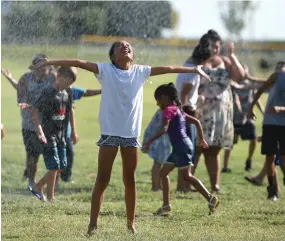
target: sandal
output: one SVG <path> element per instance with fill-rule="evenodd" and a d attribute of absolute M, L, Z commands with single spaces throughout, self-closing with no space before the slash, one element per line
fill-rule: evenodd
<path fill-rule="evenodd" d="M 46 201 L 46 198 L 42 193 L 34 191 L 32 187 L 33 186 L 28 186 L 28 188 L 31 192 L 32 194 L 36 196 L 39 200 L 44 201 Z"/>
<path fill-rule="evenodd" d="M 258 186 L 262 186 L 262 183 L 257 182 L 255 178 L 250 178 L 252 177 L 245 176 L 245 180 L 246 180 L 254 185 Z"/>
<path fill-rule="evenodd" d="M 170 214 L 171 210 L 171 205 L 165 205 L 167 206 L 163 206 L 158 209 L 154 215 L 159 216 L 168 216 Z M 168 208 L 167 210 L 165 209 Z"/>
<path fill-rule="evenodd" d="M 209 215 L 210 215 L 215 212 L 216 208 L 218 207 L 220 202 L 217 197 L 212 195 L 209 201 L 208 205 L 209 211 Z"/>

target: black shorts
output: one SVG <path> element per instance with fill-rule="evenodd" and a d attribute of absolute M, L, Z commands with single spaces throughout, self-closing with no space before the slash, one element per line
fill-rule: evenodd
<path fill-rule="evenodd" d="M 262 138 L 261 153 L 264 155 L 274 155 L 278 154 L 278 150 L 280 155 L 285 155 L 285 126 L 267 125 L 263 125 L 262 130 Z"/>
<path fill-rule="evenodd" d="M 36 132 L 35 131 L 25 130 L 27 129 L 22 129 L 23 142 L 24 142 L 26 152 L 28 156 L 37 156 L 41 154 L 43 150 L 43 145 L 39 139 Z"/>
<path fill-rule="evenodd" d="M 250 121 L 248 121 L 244 124 L 234 124 L 234 133 L 235 137 L 234 139 L 234 143 L 235 145 L 238 141 L 238 136 L 240 136 L 242 140 L 255 140 L 257 138 L 256 133 L 256 128 L 254 123 Z"/>

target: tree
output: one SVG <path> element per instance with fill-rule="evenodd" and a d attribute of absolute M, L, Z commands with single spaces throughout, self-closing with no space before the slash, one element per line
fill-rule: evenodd
<path fill-rule="evenodd" d="M 56 25 L 55 21 L 59 12 L 52 5 L 47 2 L 11 2 L 9 6 L 9 11 L 2 18 L 2 23 L 4 27 L 5 33 L 2 32 L 4 40 L 11 40 L 20 42 L 25 41 L 31 41 L 35 39 L 44 38 L 53 38 L 57 36 L 57 32 L 55 26 Z"/>
<path fill-rule="evenodd" d="M 118 36 L 141 37 L 160 37 L 162 28 L 172 28 L 177 19 L 173 14 L 170 3 L 166 1 L 124 1 L 120 2 L 102 1 L 45 1 L 47 2 L 39 1 L 35 2 L 31 1 L 2 1 L 2 41 L 29 42 L 33 40 L 38 41 L 38 40 L 64 42 L 77 39 L 83 34 L 92 34 Z"/>
<path fill-rule="evenodd" d="M 171 4 L 166 1 L 133 1 L 111 2 L 106 1 L 106 5 L 108 9 L 108 35 L 118 36 L 141 37 L 160 37 L 162 28 L 172 28 L 172 11 Z"/>
<path fill-rule="evenodd" d="M 229 34 L 230 38 L 236 39 L 240 39 L 242 32 L 245 28 L 248 22 L 248 17 L 251 16 L 258 6 L 258 4 L 251 1 L 222 1 L 224 2 L 219 2 L 220 12 L 221 19 L 223 23 Z"/>

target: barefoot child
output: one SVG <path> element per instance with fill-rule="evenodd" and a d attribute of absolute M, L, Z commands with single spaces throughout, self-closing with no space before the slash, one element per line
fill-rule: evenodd
<path fill-rule="evenodd" d="M 43 188 L 46 183 L 47 185 L 47 198 L 50 202 L 54 200 L 54 188 L 57 174 L 65 168 L 67 164 L 66 155 L 66 132 L 67 124 L 70 118 L 73 119 L 72 104 L 72 99 L 70 85 L 74 83 L 76 79 L 76 68 L 60 67 L 57 73 L 55 83 L 45 89 L 44 89 L 40 97 L 33 103 L 32 118 L 35 125 L 39 141 L 43 143 L 43 154 L 46 167 L 48 170 L 44 177 L 37 182 L 34 187 L 30 187 L 30 191 L 38 198 L 45 201 L 45 197 L 43 193 Z M 42 119 L 41 125 L 39 121 L 39 113 L 41 111 Z M 72 119 L 70 123 L 74 123 Z M 73 130 L 74 126 L 72 126 Z"/>
<path fill-rule="evenodd" d="M 97 228 L 97 221 L 103 199 L 104 192 L 110 180 L 112 168 L 115 158 L 120 147 L 123 165 L 123 180 L 125 187 L 125 196 L 127 219 L 127 227 L 132 233 L 136 232 L 135 225 L 136 193 L 136 188 L 135 173 L 138 162 L 138 149 L 139 145 L 138 140 L 141 131 L 143 103 L 143 87 L 150 76 L 172 73 L 197 73 L 209 79 L 200 66 L 195 67 L 171 66 L 153 67 L 133 64 L 134 54 L 131 46 L 128 42 L 120 41 L 112 44 L 109 53 L 111 63 L 93 63 L 83 60 L 74 59 L 68 60 L 53 60 L 43 59 L 41 63 L 36 65 L 31 66 L 31 69 L 47 65 L 71 66 L 78 67 L 93 72 L 102 86 L 102 95 L 101 99 L 99 117 L 101 137 L 98 143 L 99 148 L 98 167 L 98 172 L 92 195 L 90 219 L 87 235 L 92 235 Z"/>
<path fill-rule="evenodd" d="M 168 134 L 173 148 L 171 153 L 166 162 L 160 171 L 160 176 L 162 180 L 163 192 L 163 206 L 157 210 L 156 215 L 166 215 L 171 211 L 170 198 L 170 181 L 168 175 L 175 167 L 179 168 L 185 181 L 187 181 L 195 187 L 197 191 L 201 193 L 209 203 L 210 214 L 215 210 L 219 203 L 218 198 L 209 193 L 209 192 L 204 186 L 201 181 L 191 174 L 190 173 L 188 167 L 192 164 L 193 154 L 193 145 L 190 139 L 187 135 L 186 125 L 186 121 L 196 125 L 200 142 L 200 146 L 207 149 L 208 145 L 204 139 L 203 132 L 200 122 L 195 118 L 188 115 L 181 110 L 181 104 L 177 94 L 177 90 L 172 83 L 159 86 L 156 90 L 154 95 L 158 105 L 163 111 L 163 122 L 164 120 L 163 128 L 158 132 L 145 144 L 144 149 L 148 150 L 151 143 L 162 135 L 167 132 Z"/>

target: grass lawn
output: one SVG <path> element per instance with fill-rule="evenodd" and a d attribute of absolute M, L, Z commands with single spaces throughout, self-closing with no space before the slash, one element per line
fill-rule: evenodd
<path fill-rule="evenodd" d="M 93 97 L 82 100 L 76 103 L 76 114 L 78 130 L 80 141 L 75 148 L 75 162 L 73 172 L 74 184 L 61 183 L 60 190 L 56 193 L 57 203 L 43 203 L 37 200 L 27 189 L 27 183 L 22 181 L 22 176 L 25 164 L 25 154 L 22 140 L 20 122 L 20 113 L 16 103 L 16 92 L 3 77 L 1 83 L 2 120 L 6 129 L 6 136 L 2 143 L 1 170 L 2 180 L 2 240 L 19 240 L 23 241 L 38 240 L 187 240 L 285 240 L 285 223 L 284 186 L 281 185 L 280 199 L 276 202 L 266 201 L 266 187 L 256 187 L 249 184 L 244 180 L 244 163 L 247 153 L 247 142 L 241 142 L 234 148 L 230 163 L 233 173 L 221 175 L 221 185 L 226 194 L 220 195 L 221 203 L 215 215 L 208 216 L 207 202 L 198 193 L 180 194 L 175 193 L 176 181 L 176 170 L 171 175 L 172 185 L 171 192 L 173 215 L 167 218 L 154 217 L 152 213 L 160 206 L 162 197 L 161 193 L 153 193 L 149 191 L 151 187 L 150 171 L 152 162 L 147 155 L 140 153 L 140 160 L 137 172 L 137 186 L 138 190 L 137 209 L 137 226 L 138 234 L 134 236 L 129 234 L 126 229 L 124 194 L 122 179 L 122 167 L 120 154 L 115 162 L 110 184 L 107 189 L 99 221 L 99 230 L 96 236 L 88 239 L 84 236 L 89 221 L 90 201 L 92 189 L 96 177 L 98 148 L 95 144 L 99 137 L 98 112 L 100 97 Z M 59 47 L 49 46 L 30 46 L 2 45 L 2 67 L 8 68 L 17 80 L 26 71 L 32 58 L 37 52 L 45 52 L 52 58 L 64 57 L 77 58 L 79 54 L 75 47 L 63 46 Z M 159 84 L 176 80 L 174 74 L 161 77 L 154 77 L 150 83 L 145 86 L 143 125 L 144 129 L 157 108 L 153 95 L 154 90 Z M 76 86 L 86 88 L 100 88 L 92 73 L 79 70 Z M 260 145 L 259 143 L 254 158 L 254 175 L 261 169 L 264 159 L 260 154 Z M 91 60 L 108 61 L 108 54 L 107 50 L 100 54 L 94 53 L 90 50 L 86 58 Z M 196 174 L 209 188 L 209 180 L 202 160 Z M 46 172 L 42 157 L 40 158 L 37 178 L 41 176 Z M 260 135 L 261 117 L 258 115 L 257 127 Z M 182 64 L 185 56 L 176 64 Z M 283 175 L 279 175 L 280 184 Z M 154 56 L 150 61 L 156 62 Z"/>

